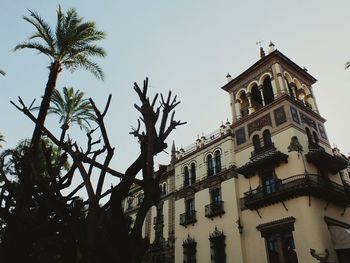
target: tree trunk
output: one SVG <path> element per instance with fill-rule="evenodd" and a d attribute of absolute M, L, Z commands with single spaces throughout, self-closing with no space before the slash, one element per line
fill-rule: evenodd
<path fill-rule="evenodd" d="M 46 117 L 49 107 L 51 99 L 52 94 L 56 86 L 57 77 L 61 70 L 61 63 L 58 61 L 53 62 L 50 67 L 50 72 L 47 84 L 46 85 L 45 91 L 40 107 L 38 117 L 38 121 L 35 127 L 32 137 L 31 144 L 32 149 L 33 147 L 33 152 L 36 152 L 40 139 L 41 135 L 41 127 L 44 125 Z"/>
<path fill-rule="evenodd" d="M 68 123 L 64 123 L 61 127 L 62 133 L 61 131 L 60 142 L 63 142 L 66 133 L 69 128 L 69 124 Z"/>

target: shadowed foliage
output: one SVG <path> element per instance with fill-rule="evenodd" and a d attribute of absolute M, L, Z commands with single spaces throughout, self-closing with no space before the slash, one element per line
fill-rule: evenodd
<path fill-rule="evenodd" d="M 91 104 L 88 99 L 84 99 L 84 93 L 79 90 L 75 91 L 72 87 L 68 88 L 64 87 L 62 94 L 57 90 L 54 90 L 51 99 L 51 104 L 47 114 L 54 114 L 58 116 L 62 131 L 60 140 L 63 141 L 64 138 L 67 131 L 71 125 L 76 124 L 87 132 L 91 127 L 90 121 L 96 122 L 96 118 Z M 34 110 L 38 110 L 40 108 L 35 106 Z"/>

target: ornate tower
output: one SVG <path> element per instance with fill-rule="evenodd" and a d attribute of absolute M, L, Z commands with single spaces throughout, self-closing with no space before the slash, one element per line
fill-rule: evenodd
<path fill-rule="evenodd" d="M 262 51 L 261 59 L 235 78 L 228 77 L 228 83 L 222 87 L 230 96 L 233 119 L 232 129 L 235 135 L 234 145 L 235 161 L 237 168 L 241 223 L 248 230 L 242 234 L 242 239 L 246 261 L 251 262 L 260 255 L 267 258 L 267 262 L 286 262 L 292 249 L 300 262 L 311 262 L 310 248 L 319 251 L 330 250 L 330 257 L 336 259 L 336 251 L 334 245 L 332 226 L 344 227 L 344 222 L 350 222 L 350 212 L 345 213 L 350 203 L 349 186 L 338 172 L 347 168 L 348 162 L 343 156 L 334 154 L 327 137 L 324 125 L 325 119 L 320 115 L 314 95 L 312 85 L 317 81 L 306 69 L 299 66 L 279 51 L 270 42 L 270 49 L 267 55 Z"/>

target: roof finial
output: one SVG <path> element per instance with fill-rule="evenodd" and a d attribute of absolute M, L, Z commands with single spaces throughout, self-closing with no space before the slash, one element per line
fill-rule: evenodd
<path fill-rule="evenodd" d="M 265 55 L 265 53 L 263 49 L 261 44 L 262 44 L 263 41 L 260 40 L 256 42 L 257 43 L 255 44 L 260 46 L 260 56 L 262 59 Z"/>
<path fill-rule="evenodd" d="M 269 54 L 273 52 L 275 49 L 275 45 L 271 42 L 273 41 L 270 41 L 269 48 L 269 53 L 268 51 Z"/>
<path fill-rule="evenodd" d="M 265 57 L 265 53 L 262 47 L 260 47 L 260 56 L 261 58 Z"/>
<path fill-rule="evenodd" d="M 231 76 L 228 72 L 227 74 L 226 78 L 228 83 L 229 82 L 233 79 L 232 78 Z"/>

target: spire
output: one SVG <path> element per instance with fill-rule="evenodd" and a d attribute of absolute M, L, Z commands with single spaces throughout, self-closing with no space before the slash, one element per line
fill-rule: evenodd
<path fill-rule="evenodd" d="M 171 155 L 171 164 L 175 164 L 176 156 L 176 150 L 174 140 L 172 144 Z"/>

